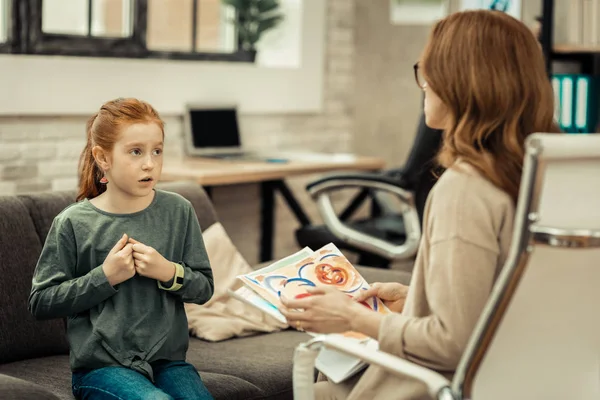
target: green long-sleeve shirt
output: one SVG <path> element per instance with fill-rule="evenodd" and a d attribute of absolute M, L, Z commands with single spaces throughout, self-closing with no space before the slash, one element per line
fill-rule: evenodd
<path fill-rule="evenodd" d="M 86 200 L 70 205 L 54 219 L 34 273 L 29 303 L 30 312 L 38 319 L 67 317 L 67 333 L 70 346 L 71 370 L 93 369 L 109 366 L 126 366 L 153 378 L 150 362 L 161 359 L 172 360 L 185 360 L 189 340 L 187 318 L 184 309 L 184 302 L 203 304 L 211 298 L 214 288 L 212 272 L 195 212 L 190 202 L 178 194 L 157 190 L 152 203 L 144 210 L 130 214 L 113 214 L 102 211 Z M 182 287 L 176 291 L 167 291 L 159 288 L 156 280 L 137 275 L 114 287 L 110 285 L 102 269 L 102 264 L 109 252 L 124 233 L 144 244 L 152 247 L 168 260 L 183 265 L 185 272 Z"/>

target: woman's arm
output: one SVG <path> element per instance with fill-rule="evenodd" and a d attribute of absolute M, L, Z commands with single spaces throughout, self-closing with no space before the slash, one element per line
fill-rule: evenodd
<path fill-rule="evenodd" d="M 433 369 L 451 371 L 455 369 L 491 292 L 495 277 L 498 259 L 498 253 L 456 237 L 431 245 L 429 257 L 429 270 L 427 274 L 427 298 L 432 315 L 422 318 L 405 316 L 398 314 L 384 316 L 378 325 L 379 331 L 377 336 L 382 350 L 413 361 Z"/>
<path fill-rule="evenodd" d="M 29 298 L 29 311 L 38 319 L 60 318 L 79 313 L 92 308 L 113 295 L 117 292 L 109 283 L 100 265 L 82 277 L 76 277 L 74 272 L 77 261 L 77 250 L 75 243 L 73 229 L 66 220 L 55 220 L 50 229 L 36 267 L 32 281 L 32 287 Z"/>

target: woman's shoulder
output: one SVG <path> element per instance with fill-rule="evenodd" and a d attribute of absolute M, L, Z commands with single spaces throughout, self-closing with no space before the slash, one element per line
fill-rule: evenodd
<path fill-rule="evenodd" d="M 514 216 L 514 204 L 509 194 L 496 186 L 482 175 L 473 167 L 465 163 L 458 163 L 443 173 L 431 193 L 428 214 L 428 226 L 430 230 L 432 243 L 453 238 L 459 238 L 486 247 L 496 249 L 497 238 L 503 230 L 511 227 Z"/>
<path fill-rule="evenodd" d="M 513 202 L 509 194 L 495 185 L 469 164 L 464 162 L 459 162 L 445 171 L 440 178 L 432 191 L 436 197 L 443 197 L 444 199 L 455 198 L 460 201 L 467 204 L 471 202 L 482 201 L 499 205 L 502 204 L 512 204 Z M 444 203 L 449 203 L 445 200 Z"/>

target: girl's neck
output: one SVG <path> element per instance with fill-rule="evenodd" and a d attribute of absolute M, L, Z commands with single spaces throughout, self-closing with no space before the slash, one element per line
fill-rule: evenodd
<path fill-rule="evenodd" d="M 134 197 L 128 196 L 122 193 L 114 193 L 108 189 L 104 193 L 90 200 L 91 204 L 103 211 L 114 214 L 129 214 L 141 211 L 147 208 L 152 202 L 156 193 L 155 189 L 145 197 Z"/>

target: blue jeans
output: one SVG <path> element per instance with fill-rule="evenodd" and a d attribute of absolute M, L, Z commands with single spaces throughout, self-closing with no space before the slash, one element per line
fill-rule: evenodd
<path fill-rule="evenodd" d="M 213 400 L 212 396 L 203 383 L 195 367 L 184 361 L 159 361 L 151 364 L 154 372 L 154 383 L 140 373 L 125 367 L 107 367 L 84 372 L 73 372 L 72 385 L 73 393 L 77 399 L 87 400 L 95 399 L 102 400 L 106 399 L 117 400 L 206 400 Z"/>

